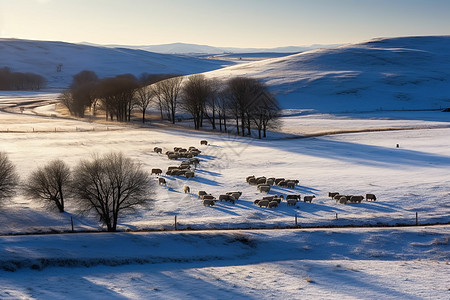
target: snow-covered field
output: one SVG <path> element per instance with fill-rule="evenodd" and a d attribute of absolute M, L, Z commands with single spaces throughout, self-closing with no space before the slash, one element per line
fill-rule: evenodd
<path fill-rule="evenodd" d="M 280 134 L 272 134 L 267 141 L 157 126 L 138 128 L 121 125 L 102 125 L 56 117 L 55 104 L 14 113 L 0 112 L 0 151 L 6 151 L 24 180 L 32 170 L 54 158 L 61 158 L 72 166 L 92 154 L 120 151 L 141 162 L 145 169 L 165 168 L 178 163 L 152 152 L 153 147 L 197 146 L 202 152 L 195 178 L 188 180 L 165 175 L 168 186 L 156 186 L 155 200 L 151 208 L 142 209 L 121 218 L 119 229 L 172 229 L 176 214 L 179 229 L 278 227 L 295 226 L 295 215 L 300 226 L 339 225 L 414 224 L 417 211 L 420 223 L 448 223 L 450 219 L 450 139 L 450 128 L 443 128 L 357 133 L 304 138 L 280 138 Z M 289 230 L 285 231 L 222 231 L 167 233 L 75 234 L 1 237 L 0 299 L 96 298 L 221 299 L 229 297 L 259 299 L 289 298 L 293 299 L 316 298 L 371 299 L 447 299 L 449 292 L 449 225 L 430 228 Z M 288 111 L 283 119 L 286 132 L 297 135 L 335 130 L 400 127 L 440 127 L 449 125 L 445 112 L 400 112 L 345 115 L 325 115 Z M 0 215 L 2 234 L 62 231 L 70 231 L 70 216 L 74 218 L 75 230 L 97 230 L 102 227 L 94 216 L 80 217 L 69 201 L 66 213 L 48 212 L 39 204 L 19 193 L 13 200 L 2 205 Z M 299 179 L 300 183 L 294 190 L 276 187 L 269 194 L 287 194 L 316 195 L 312 204 L 300 202 L 296 207 L 288 207 L 285 202 L 275 209 L 259 208 L 252 201 L 262 196 L 244 181 L 251 174 Z M 215 207 L 204 207 L 195 195 L 199 189 L 217 195 L 238 189 L 244 193 L 236 205 L 219 201 Z M 340 206 L 326 196 L 331 191 L 352 194 L 376 193 L 378 201 Z M 182 186 L 190 185 L 192 194 L 183 194 Z M 211 145 L 199 146 L 200 139 L 207 139 Z M 34 132 L 25 128 L 40 128 L 42 132 Z M 12 127 L 21 132 L 7 132 Z M 18 103 L 27 99 L 15 98 Z"/>
<path fill-rule="evenodd" d="M 449 245 L 450 225 L 431 228 L 373 229 L 342 229 L 271 231 L 240 231 L 190 232 L 69 234 L 63 235 L 19 236 L 0 237 L 0 299 L 229 299 L 363 299 L 448 299 L 450 286 L 449 279 Z"/>
<path fill-rule="evenodd" d="M 0 124 L 2 133 L 1 150 L 8 153 L 24 180 L 31 171 L 55 158 L 61 158 L 73 167 L 82 159 L 96 153 L 120 151 L 141 162 L 145 169 L 160 168 L 164 170 L 180 162 L 169 161 L 166 156 L 154 153 L 152 149 L 156 146 L 163 147 L 163 152 L 177 146 L 187 147 L 194 145 L 204 152 L 199 156 L 201 162 L 196 171 L 196 177 L 188 180 L 181 177 L 166 176 L 167 186 L 157 186 L 155 199 L 152 210 L 141 210 L 121 220 L 121 229 L 165 229 L 173 227 L 173 219 L 176 214 L 181 228 L 213 228 L 281 226 L 293 226 L 296 214 L 301 225 L 325 225 L 414 223 L 416 211 L 422 223 L 449 221 L 450 207 L 450 185 L 449 128 L 425 129 L 335 135 L 312 138 L 278 139 L 259 140 L 175 129 L 166 129 L 156 126 L 142 129 L 120 125 L 99 125 L 73 120 L 6 113 L 2 112 Z M 12 202 L 4 204 L 1 233 L 45 231 L 67 229 L 71 215 L 77 212 L 68 202 L 67 214 L 47 214 L 39 205 L 19 194 Z M 269 194 L 287 194 L 316 195 L 312 204 L 302 202 L 295 207 L 289 207 L 284 203 L 274 211 L 254 206 L 253 201 L 261 197 L 254 186 L 248 185 L 244 179 L 249 175 L 298 179 L 300 183 L 295 190 L 275 186 Z M 227 202 L 221 203 L 212 208 L 204 208 L 196 195 L 200 189 L 217 196 L 229 191 L 242 191 L 243 195 L 236 205 Z M 345 194 L 364 195 L 371 192 L 377 195 L 378 201 L 343 206 L 328 198 L 328 192 L 335 191 Z M 82 218 L 75 215 L 77 229 L 98 229 L 96 218 Z M 296 118 L 287 117 L 288 130 L 297 129 L 301 132 L 302 124 L 310 121 L 311 115 Z M 346 130 L 349 121 L 348 117 L 332 119 L 334 130 Z M 419 121 L 417 125 L 448 126 L 447 122 L 439 120 L 443 112 L 433 112 L 439 121 Z M 365 128 L 366 119 L 351 118 L 352 128 Z M 393 120 L 373 119 L 374 123 L 381 128 L 392 126 Z M 330 119 L 325 117 L 320 125 L 320 114 L 315 121 L 319 129 L 329 126 Z M 21 127 L 24 132 L 14 133 L 4 129 L 9 126 Z M 414 120 L 399 120 L 397 126 L 412 126 Z M 185 185 L 191 186 L 191 194 L 184 194 L 181 189 Z M 207 139 L 211 145 L 199 146 L 200 139 Z M 39 128 L 40 132 L 34 132 L 25 128 Z M 412 118 L 418 113 L 410 113 Z M 34 213 L 27 213 L 31 209 Z"/>

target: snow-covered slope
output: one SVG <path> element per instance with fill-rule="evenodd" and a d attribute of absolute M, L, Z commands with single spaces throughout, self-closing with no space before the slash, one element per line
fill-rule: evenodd
<path fill-rule="evenodd" d="M 145 51 L 121 48 L 112 48 L 57 42 L 10 39 L 0 39 L 0 67 L 10 67 L 12 71 L 37 73 L 44 76 L 48 81 L 50 87 L 65 88 L 71 81 L 73 75 L 83 70 L 93 70 L 101 77 L 113 76 L 126 73 L 131 73 L 137 76 L 143 73 L 166 73 L 191 74 L 213 70 L 231 64 L 230 62 L 174 55 L 153 53 Z M 58 65 L 62 65 L 61 72 L 57 72 Z"/>
<path fill-rule="evenodd" d="M 450 106 L 450 36 L 430 36 L 426 37 L 414 37 L 375 39 L 368 42 L 327 49 L 319 49 L 284 57 L 233 66 L 207 73 L 208 76 L 226 78 L 234 76 L 246 76 L 258 78 L 266 82 L 277 95 L 284 108 L 312 108 L 327 112 L 332 108 L 342 112 L 347 111 L 372 110 L 441 108 Z"/>

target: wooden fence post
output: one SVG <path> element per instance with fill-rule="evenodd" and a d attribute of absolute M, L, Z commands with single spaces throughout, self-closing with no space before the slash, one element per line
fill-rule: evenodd
<path fill-rule="evenodd" d="M 73 233 L 74 231 L 74 227 L 73 218 L 71 215 L 71 229 Z"/>
<path fill-rule="evenodd" d="M 418 220 L 418 212 L 416 212 L 416 225 L 419 225 Z"/>
<path fill-rule="evenodd" d="M 298 227 L 297 213 L 296 215 L 295 213 L 295 226 Z"/>
<path fill-rule="evenodd" d="M 174 219 L 174 228 L 176 232 L 177 230 L 177 217 L 175 214 Z"/>

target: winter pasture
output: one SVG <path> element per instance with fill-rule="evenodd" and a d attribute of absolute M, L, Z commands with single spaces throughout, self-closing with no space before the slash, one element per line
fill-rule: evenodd
<path fill-rule="evenodd" d="M 61 118 L 52 101 L 56 95 L 3 93 L 1 102 L 6 111 L 0 112 L 1 150 L 7 152 L 24 180 L 34 168 L 58 157 L 72 166 L 93 154 L 120 151 L 141 162 L 146 170 L 179 164 L 153 152 L 155 145 L 167 150 L 177 146 L 195 146 L 202 151 L 195 177 L 188 180 L 165 175 L 167 186 L 156 186 L 152 206 L 126 215 L 120 221 L 119 230 L 173 230 L 175 214 L 179 229 L 217 229 L 205 231 L 118 233 L 91 233 L 28 235 L 9 235 L 21 233 L 51 233 L 70 230 L 70 216 L 74 217 L 75 231 L 97 231 L 102 227 L 95 216 L 79 216 L 68 201 L 66 213 L 48 212 L 38 203 L 19 194 L 1 207 L 0 270 L 0 299 L 103 299 L 224 299 L 230 297 L 241 299 L 310 299 L 339 297 L 343 299 L 449 299 L 449 226 L 400 228 L 251 230 L 225 231 L 220 229 L 293 227 L 296 214 L 299 226 L 414 224 L 417 211 L 420 223 L 448 223 L 450 214 L 450 145 L 447 113 L 438 111 L 418 112 L 380 112 L 330 115 L 293 110 L 285 111 L 282 132 L 271 133 L 268 139 L 261 140 L 168 127 L 160 123 L 144 127 L 90 122 Z M 276 209 L 260 208 L 252 203 L 262 195 L 244 181 L 248 175 L 299 179 L 299 184 L 293 189 L 275 187 L 268 194 L 287 194 L 316 195 L 312 203 L 299 202 L 294 208 L 283 202 Z M 196 194 L 200 189 L 217 196 L 228 191 L 243 191 L 242 197 L 234 204 L 219 201 L 214 207 L 204 207 Z M 377 201 L 342 205 L 328 198 L 328 191 L 346 194 L 376 193 Z M 377 131 L 330 135 L 320 135 L 325 132 L 372 130 L 404 127 L 412 130 Z M 16 108 L 18 103 L 30 102 L 30 98 L 51 101 L 42 106 L 29 105 L 22 113 Z M 191 186 L 191 194 L 183 193 L 183 185 Z M 209 145 L 199 145 L 202 139 L 208 140 Z"/>
<path fill-rule="evenodd" d="M 263 140 L 189 129 L 189 119 L 175 126 L 153 120 L 148 125 L 109 123 L 101 120 L 68 118 L 55 103 L 56 92 L 0 92 L 0 151 L 6 152 L 24 181 L 34 169 L 58 157 L 73 167 L 91 155 L 119 151 L 140 162 L 144 169 L 161 168 L 168 185 L 157 185 L 158 176 L 152 175 L 154 193 L 148 206 L 123 215 L 119 220 L 118 233 L 106 233 L 95 215 L 81 216 L 68 200 L 65 213 L 49 211 L 41 204 L 24 196 L 20 189 L 15 197 L 0 205 L 0 299 L 337 299 L 450 299 L 450 113 L 440 111 L 449 106 L 450 36 L 381 39 L 327 49 L 321 49 L 222 68 L 230 62 L 156 54 L 138 50 L 110 49 L 64 43 L 11 40 L 0 40 L 0 66 L 7 65 L 14 71 L 35 72 L 47 77 L 51 88 L 66 88 L 73 75 L 84 69 L 94 69 L 100 77 L 131 73 L 137 76 L 143 72 L 189 74 L 208 71 L 205 76 L 226 79 L 236 75 L 262 79 L 277 96 L 283 109 L 282 127 Z M 312 203 L 299 202 L 291 207 L 284 201 L 276 208 L 259 207 L 252 202 L 264 196 L 244 180 L 249 175 L 298 179 L 295 189 L 274 186 L 268 194 L 314 196 Z M 180 164 L 152 151 L 157 146 L 166 151 L 178 147 L 196 146 L 201 152 L 194 179 L 164 175 L 168 167 Z M 217 197 L 225 192 L 242 191 L 242 196 L 235 204 L 218 201 L 213 207 L 205 207 L 196 195 L 201 189 Z M 329 192 L 358 195 L 375 194 L 378 200 L 342 205 L 328 197 Z M 182 192 L 185 185 L 190 187 L 191 193 Z M 210 145 L 200 145 L 200 140 L 207 140 Z M 62 72 L 56 72 L 56 67 L 62 64 Z M 176 217 L 178 231 L 173 231 Z M 75 232 L 71 233 L 71 217 Z"/>

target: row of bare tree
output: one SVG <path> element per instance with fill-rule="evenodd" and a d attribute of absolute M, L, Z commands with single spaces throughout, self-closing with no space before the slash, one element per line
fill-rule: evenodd
<path fill-rule="evenodd" d="M 132 75 L 127 74 L 109 78 L 99 79 L 93 71 L 83 71 L 74 76 L 71 87 L 61 95 L 60 99 L 73 115 L 83 117 L 87 108 L 92 109 L 94 115 L 98 107 L 102 108 L 105 112 L 107 119 L 121 121 L 130 121 L 133 111 L 137 110 L 142 113 L 142 122 L 145 122 L 146 111 L 154 104 L 160 112 L 161 119 L 166 119 L 173 123 L 177 121 L 177 114 L 186 113 L 192 117 L 195 129 L 200 129 L 203 125 L 204 120 L 210 123 L 213 129 L 227 132 L 229 125 L 226 121 L 235 120 L 236 134 L 251 135 L 251 129 L 257 129 L 259 138 L 266 137 L 266 131 L 269 126 L 276 126 L 280 108 L 276 98 L 268 89 L 266 85 L 255 79 L 243 77 L 236 77 L 226 81 L 207 78 L 203 75 L 193 75 L 186 77 L 167 74 L 144 74 L 138 79 Z"/>
<path fill-rule="evenodd" d="M 43 202 L 50 209 L 56 208 L 60 212 L 64 212 L 66 199 L 71 201 L 80 213 L 94 212 L 106 226 L 108 231 L 116 231 L 119 216 L 128 210 L 144 205 L 149 202 L 153 185 L 147 172 L 141 169 L 140 164 L 126 157 L 121 153 L 111 153 L 103 156 L 96 156 L 89 160 L 82 160 L 72 171 L 68 165 L 61 160 L 54 160 L 44 166 L 34 170 L 23 185 L 24 194 L 32 198 Z M 0 200 L 14 196 L 20 181 L 14 165 L 4 152 L 0 152 Z"/>
<path fill-rule="evenodd" d="M 32 73 L 12 72 L 9 68 L 5 67 L 0 69 L 0 90 L 39 90 L 45 87 L 46 81 L 44 77 L 40 75 Z"/>
<path fill-rule="evenodd" d="M 243 77 L 235 77 L 223 82 L 213 79 L 209 79 L 202 75 L 193 75 L 188 77 L 183 87 L 183 99 L 180 106 L 193 117 L 194 123 L 194 127 L 198 129 L 203 126 L 203 120 L 208 120 L 211 124 L 212 128 L 216 129 L 218 125 L 220 131 L 227 131 L 227 119 L 235 120 L 235 126 L 237 134 L 246 135 L 251 135 L 251 128 L 257 129 L 259 138 L 266 137 L 266 131 L 269 126 L 276 127 L 280 112 L 280 107 L 276 98 L 273 94 L 269 92 L 267 86 L 256 79 Z"/>

